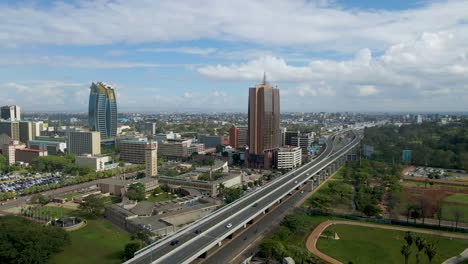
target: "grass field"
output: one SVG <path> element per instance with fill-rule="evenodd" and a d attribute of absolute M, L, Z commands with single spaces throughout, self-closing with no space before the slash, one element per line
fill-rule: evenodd
<path fill-rule="evenodd" d="M 66 208 L 51 206 L 43 206 L 43 207 L 32 209 L 31 212 L 33 216 L 34 217 L 42 219 L 47 219 L 52 220 L 56 218 L 59 218 L 65 215 L 69 214 L 74 210 Z"/>
<path fill-rule="evenodd" d="M 105 264 L 120 263 L 119 256 L 126 243 L 130 242 L 130 236 L 126 233 L 118 229 L 109 223 L 102 219 L 97 219 L 95 220 L 87 220 L 88 222 L 87 226 L 79 230 L 70 232 L 71 241 L 71 245 L 67 246 L 62 252 L 52 257 L 51 263 L 62 264 L 60 263 L 75 264 L 85 263 L 89 264 L 100 263 Z"/>
<path fill-rule="evenodd" d="M 164 193 L 160 193 L 158 196 L 154 196 L 150 195 L 147 199 L 147 201 L 154 202 L 161 202 L 169 200 L 170 200 L 178 198 L 171 194 L 163 192 Z"/>
<path fill-rule="evenodd" d="M 444 220 L 455 221 L 456 217 L 456 212 L 462 213 L 460 215 L 459 222 L 468 222 L 468 194 L 461 193 L 457 193 L 449 196 L 445 198 L 442 207 L 443 218 Z"/>
<path fill-rule="evenodd" d="M 468 206 L 468 194 L 461 193 L 458 193 L 451 195 L 444 200 L 444 201 L 448 202 L 459 203 L 467 204 Z"/>
<path fill-rule="evenodd" d="M 329 228 L 338 234 L 340 240 L 334 240 L 322 238 L 318 241 L 317 246 L 319 250 L 344 263 L 351 261 L 354 263 L 396 263 L 394 264 L 404 263 L 404 259 L 400 252 L 402 246 L 405 242 L 404 238 L 405 232 L 392 230 L 355 226 L 337 225 Z M 422 237 L 436 244 L 437 250 L 437 254 L 431 263 L 440 263 L 449 258 L 457 255 L 468 247 L 468 240 L 454 239 L 420 234 Z M 415 256 L 416 248 L 413 244 L 412 253 L 409 263 L 415 263 Z M 423 252 L 421 252 L 422 263 L 428 263 L 427 258 Z"/>

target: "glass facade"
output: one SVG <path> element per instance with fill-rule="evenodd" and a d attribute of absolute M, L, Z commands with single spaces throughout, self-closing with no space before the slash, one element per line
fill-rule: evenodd
<path fill-rule="evenodd" d="M 90 88 L 89 107 L 89 113 L 88 120 L 89 126 L 91 131 L 98 131 L 101 135 L 101 139 L 107 139 L 115 137 L 117 133 L 117 103 L 114 88 L 104 83 L 98 82 L 92 84 Z"/>

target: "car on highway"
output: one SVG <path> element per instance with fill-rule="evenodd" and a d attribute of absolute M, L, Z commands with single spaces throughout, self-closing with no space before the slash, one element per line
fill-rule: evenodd
<path fill-rule="evenodd" d="M 305 192 L 302 190 L 301 193 L 302 194 Z"/>
<path fill-rule="evenodd" d="M 228 223 L 226 226 L 226 228 L 230 229 L 232 227 L 232 223 Z"/>
<path fill-rule="evenodd" d="M 196 231 L 195 229 L 195 234 L 200 234 L 201 233 L 201 229 L 197 229 Z"/>
<path fill-rule="evenodd" d="M 172 241 L 171 241 L 170 245 L 173 246 L 178 244 L 179 242 L 179 240 L 174 240 Z"/>
<path fill-rule="evenodd" d="M 293 182 L 297 184 L 299 182 L 297 180 Z"/>
<path fill-rule="evenodd" d="M 257 207 L 258 203 L 254 203 L 253 206 L 253 207 Z"/>

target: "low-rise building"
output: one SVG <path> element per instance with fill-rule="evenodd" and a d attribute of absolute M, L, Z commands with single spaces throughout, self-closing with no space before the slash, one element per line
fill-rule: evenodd
<path fill-rule="evenodd" d="M 75 164 L 81 168 L 88 167 L 94 171 L 103 171 L 111 167 L 106 166 L 106 164 L 112 163 L 112 158 L 111 156 L 103 155 L 95 155 L 95 156 L 88 154 L 84 154 L 86 155 L 76 156 L 75 160 Z"/>
<path fill-rule="evenodd" d="M 36 140 L 31 140 L 27 142 L 28 148 L 34 149 L 45 150 L 48 152 L 48 155 L 57 155 L 65 153 L 67 146 L 68 145 L 64 142 L 56 141 Z"/>
<path fill-rule="evenodd" d="M 300 166 L 301 164 L 301 157 L 302 152 L 300 147 L 281 147 L 274 152 L 274 161 L 277 169 L 292 169 Z"/>
<path fill-rule="evenodd" d="M 190 156 L 193 153 L 189 153 L 189 147 L 191 144 L 191 140 L 175 139 L 177 140 L 168 140 L 158 144 L 158 154 L 161 156 L 174 159 L 184 159 Z"/>
<path fill-rule="evenodd" d="M 103 179 L 99 184 L 102 193 L 109 193 L 112 195 L 118 195 L 118 196 L 122 195 L 125 191 L 125 189 L 129 186 L 134 183 L 143 183 L 145 186 L 145 191 L 148 192 L 153 190 L 157 187 L 159 186 L 158 181 L 157 179 L 149 177 L 144 177 L 146 178 L 139 179 L 133 180 L 135 179 L 126 180 L 113 178 Z"/>
<path fill-rule="evenodd" d="M 16 149 L 15 152 L 15 156 L 16 162 L 22 162 L 30 164 L 34 159 L 38 157 L 47 156 L 48 154 L 46 150 L 42 150 L 25 148 L 20 148 L 22 149 Z"/>
<path fill-rule="evenodd" d="M 14 140 L 8 143 L 3 145 L 2 148 L 2 153 L 5 157 L 7 161 L 7 164 L 10 165 L 10 166 L 15 164 L 17 160 L 16 159 L 16 150 L 21 149 L 25 149 L 26 147 L 26 145 L 19 142 L 20 141 Z"/>

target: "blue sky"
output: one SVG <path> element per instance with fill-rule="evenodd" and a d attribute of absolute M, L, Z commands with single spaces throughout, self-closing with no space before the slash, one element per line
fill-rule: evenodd
<path fill-rule="evenodd" d="M 281 109 L 286 111 L 466 111 L 468 94 L 468 1 L 461 0 L 447 1 L 375 1 L 369 0 L 351 1 L 305 0 L 173 1 L 165 0 L 159 1 L 125 0 L 71 1 L 1 1 L 0 9 L 0 104 L 19 104 L 26 111 L 86 111 L 89 84 L 94 81 L 103 81 L 116 85 L 120 110 L 153 112 L 164 111 L 247 111 L 247 88 L 259 83 L 265 70 L 270 82 L 281 89 Z"/>

